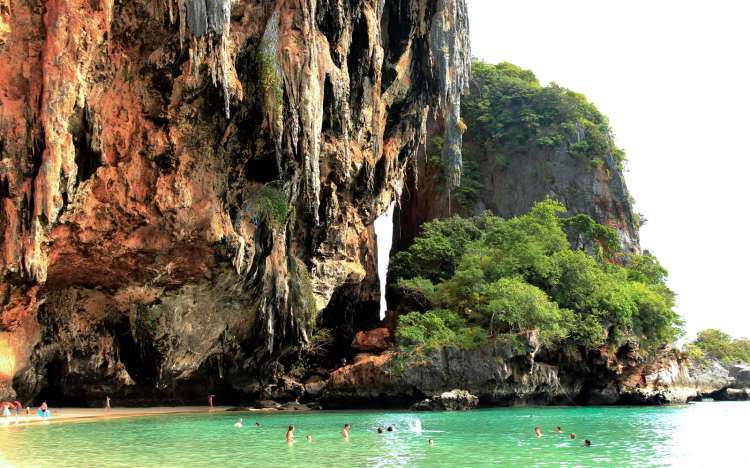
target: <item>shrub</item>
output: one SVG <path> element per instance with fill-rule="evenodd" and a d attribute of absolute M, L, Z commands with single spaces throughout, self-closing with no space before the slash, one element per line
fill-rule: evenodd
<path fill-rule="evenodd" d="M 426 313 L 413 312 L 402 317 L 397 332 L 402 349 L 431 349 L 449 344 L 469 347 L 504 334 L 516 334 L 532 330 L 538 331 L 543 346 L 550 347 L 568 343 L 591 349 L 610 344 L 617 345 L 623 338 L 638 340 L 644 353 L 664 344 L 673 342 L 681 333 L 682 322 L 674 310 L 674 294 L 666 287 L 666 272 L 652 256 L 633 256 L 628 268 L 611 264 L 569 246 L 560 216 L 566 209 L 558 202 L 548 200 L 536 204 L 528 214 L 505 220 L 487 214 L 468 220 L 454 218 L 430 224 L 408 249 L 398 254 L 398 286 L 414 296 L 424 298 Z M 589 232 L 607 232 L 604 227 L 582 219 Z"/>

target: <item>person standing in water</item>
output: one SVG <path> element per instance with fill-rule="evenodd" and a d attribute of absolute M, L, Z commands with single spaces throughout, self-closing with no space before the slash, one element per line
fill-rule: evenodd
<path fill-rule="evenodd" d="M 575 433 L 571 433 L 569 437 L 573 440 L 576 439 L 576 435 Z"/>
<path fill-rule="evenodd" d="M 286 434 L 286 439 L 288 444 L 292 443 L 294 439 L 294 434 L 293 434 L 295 429 L 294 425 L 289 425 Z"/>
<path fill-rule="evenodd" d="M 256 421 L 255 424 L 256 428 L 260 428 L 260 426 L 261 426 L 259 422 Z"/>
<path fill-rule="evenodd" d="M 584 443 L 584 447 L 590 447 L 591 445 L 591 441 L 589 439 L 585 439 Z"/>
<path fill-rule="evenodd" d="M 542 437 L 542 433 L 540 427 L 536 426 L 534 430 L 535 433 L 537 438 Z"/>
<path fill-rule="evenodd" d="M 243 426 L 243 420 L 241 417 L 234 425 L 235 428 L 242 428 Z"/>
<path fill-rule="evenodd" d="M 346 423 L 343 428 L 341 432 L 342 437 L 346 440 L 350 439 L 349 438 L 350 424 Z"/>
<path fill-rule="evenodd" d="M 308 434 L 306 437 L 308 443 L 312 443 L 313 441 L 313 440 L 312 436 Z"/>
<path fill-rule="evenodd" d="M 556 426 L 555 433 L 562 433 L 562 430 L 560 426 Z"/>
<path fill-rule="evenodd" d="M 429 438 L 428 443 L 430 447 L 433 447 L 434 445 L 433 439 L 431 438 Z"/>

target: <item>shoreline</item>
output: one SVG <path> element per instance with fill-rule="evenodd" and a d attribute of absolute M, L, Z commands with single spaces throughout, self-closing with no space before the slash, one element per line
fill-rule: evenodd
<path fill-rule="evenodd" d="M 244 408 L 240 410 L 234 410 L 238 406 L 216 406 L 210 410 L 205 406 L 165 406 L 163 407 L 114 407 L 105 413 L 104 408 L 84 408 L 74 407 L 52 408 L 51 415 L 48 419 L 42 419 L 33 412 L 28 418 L 24 415 L 19 416 L 17 420 L 14 415 L 7 418 L 0 417 L 0 427 L 24 427 L 47 424 L 55 424 L 94 421 L 111 420 L 138 417 L 189 414 L 213 413 L 230 414 L 254 413 L 263 414 L 274 414 L 282 412 L 274 409 L 262 409 Z M 302 411 L 288 410 L 283 412 L 293 413 L 302 412 L 357 412 L 378 411 L 401 412 L 416 412 L 408 408 L 342 408 L 312 411 L 306 410 Z M 522 408 L 577 408 L 582 406 L 529 405 Z M 491 406 L 477 408 L 469 411 L 478 411 L 502 408 L 520 408 L 511 406 Z M 613 408 L 623 406 L 597 405 L 583 405 L 583 407 Z M 687 407 L 689 403 L 680 404 L 662 405 L 657 407 Z M 639 407 L 646 408 L 655 407 L 652 405 L 624 405 L 624 407 Z"/>
<path fill-rule="evenodd" d="M 136 417 L 168 415 L 182 414 L 215 413 L 225 413 L 232 406 L 215 406 L 212 410 L 204 406 L 176 406 L 172 407 L 147 407 L 143 408 L 115 407 L 106 412 L 104 408 L 79 408 L 75 407 L 51 408 L 51 417 L 43 419 L 36 415 L 36 408 L 31 408 L 35 410 L 27 417 L 24 413 L 17 418 L 13 415 L 7 418 L 0 417 L 0 427 L 24 427 L 45 424 L 53 424 L 90 421 L 95 421 Z"/>

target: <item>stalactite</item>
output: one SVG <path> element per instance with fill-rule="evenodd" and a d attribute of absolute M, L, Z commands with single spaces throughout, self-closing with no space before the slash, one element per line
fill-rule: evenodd
<path fill-rule="evenodd" d="M 434 18 L 430 33 L 430 40 L 434 65 L 437 69 L 441 93 L 438 99 L 438 108 L 444 116 L 444 136 L 443 157 L 448 169 L 449 189 L 454 189 L 460 185 L 462 166 L 461 148 L 462 144 L 462 133 L 459 127 L 460 120 L 461 96 L 467 92 L 470 78 L 471 62 L 468 16 L 465 0 L 439 0 L 438 11 Z"/>
<path fill-rule="evenodd" d="M 230 41 L 231 0 L 167 0 L 170 21 L 174 22 L 174 1 L 177 2 L 180 44 L 183 48 L 186 33 L 189 31 L 191 35 L 191 43 L 190 50 L 193 72 L 197 79 L 201 65 L 205 64 L 209 70 L 209 74 L 214 85 L 220 81 L 224 95 L 224 113 L 228 119 L 230 115 L 230 106 L 232 97 L 242 98 L 241 89 L 230 85 L 231 75 L 234 71 L 233 60 L 228 50 Z"/>

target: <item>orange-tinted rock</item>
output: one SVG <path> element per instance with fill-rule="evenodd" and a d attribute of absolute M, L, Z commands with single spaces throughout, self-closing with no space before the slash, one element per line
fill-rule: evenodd
<path fill-rule="evenodd" d="M 351 345 L 353 349 L 372 352 L 381 352 L 390 348 L 390 332 L 388 328 L 377 328 L 366 331 L 359 331 L 355 336 Z"/>
<path fill-rule="evenodd" d="M 377 281 L 373 221 L 393 201 L 403 184 L 405 170 L 423 139 L 423 124 L 434 110 L 455 114 L 469 69 L 464 0 L 433 2 L 417 0 L 407 12 L 379 0 L 332 2 L 267 0 L 211 1 L 205 18 L 186 17 L 175 1 L 51 0 L 0 2 L 0 246 L 0 334 L 14 354 L 12 390 L 5 382 L 0 397 L 11 392 L 30 399 L 48 385 L 70 399 L 105 395 L 142 402 L 165 397 L 204 402 L 205 392 L 250 392 L 263 387 L 276 371 L 275 359 L 300 348 L 310 339 L 314 314 L 340 298 L 329 310 L 332 320 L 348 320 L 337 304 L 370 301 Z M 390 18 L 387 30 L 381 30 L 381 17 Z"/>

